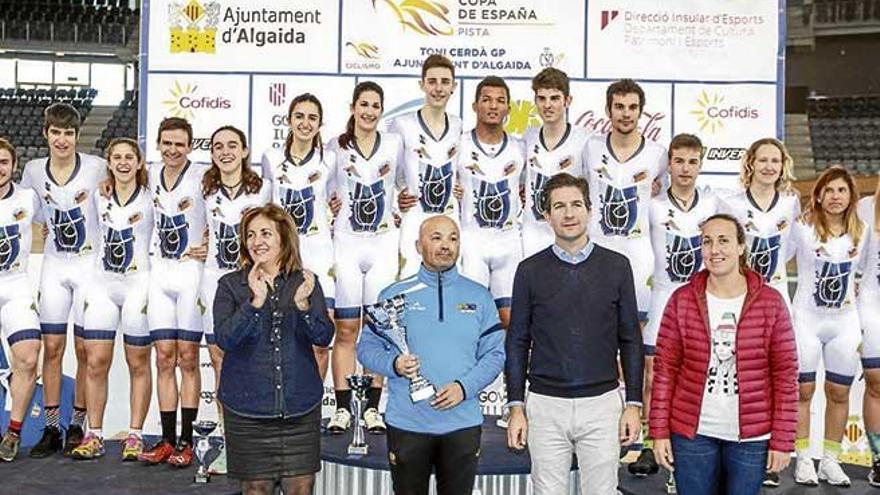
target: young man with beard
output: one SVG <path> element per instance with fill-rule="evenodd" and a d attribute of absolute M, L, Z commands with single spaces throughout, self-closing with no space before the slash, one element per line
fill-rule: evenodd
<path fill-rule="evenodd" d="M 34 458 L 48 457 L 62 448 L 60 424 L 60 409 L 63 355 L 66 345 L 69 316 L 73 312 L 75 345 L 77 362 L 76 389 L 73 414 L 64 443 L 64 453 L 68 454 L 81 443 L 86 415 L 85 387 L 86 361 L 83 328 L 85 289 L 89 284 L 94 266 L 99 233 L 97 213 L 91 197 L 105 174 L 106 163 L 102 158 L 75 152 L 82 120 L 77 110 L 68 104 L 59 103 L 46 107 L 43 132 L 48 144 L 49 157 L 30 161 L 25 167 L 21 183 L 22 187 L 33 189 L 41 200 L 42 210 L 39 216 L 48 226 L 48 238 L 45 245 L 38 301 L 44 352 L 42 371 L 46 425 L 41 439 L 28 455 Z"/>

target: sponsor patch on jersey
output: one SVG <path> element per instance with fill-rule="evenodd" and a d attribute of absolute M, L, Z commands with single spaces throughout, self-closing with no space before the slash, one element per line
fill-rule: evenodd
<path fill-rule="evenodd" d="M 380 167 L 379 172 L 379 176 L 382 177 L 386 176 L 390 171 L 391 170 L 391 166 L 389 162 L 386 162 Z"/>
<path fill-rule="evenodd" d="M 516 167 L 516 163 L 514 161 L 510 161 L 504 168 L 503 172 L 504 176 L 510 175 L 511 174 L 515 172 Z"/>
<path fill-rule="evenodd" d="M 454 145 L 450 147 L 447 153 L 447 157 L 449 158 L 453 158 L 457 153 L 457 147 Z"/>
<path fill-rule="evenodd" d="M 783 218 L 778 221 L 776 225 L 778 231 L 782 231 L 783 230 L 787 227 L 788 223 L 787 224 L 787 219 Z"/>
<path fill-rule="evenodd" d="M 88 201 L 87 200 L 89 196 L 89 192 L 86 190 L 79 190 L 74 197 L 76 203 L 79 204 L 84 203 L 82 202 Z"/>
<path fill-rule="evenodd" d="M 406 309 L 412 311 L 425 311 L 428 309 L 418 301 L 412 301 L 407 303 Z"/>
<path fill-rule="evenodd" d="M 566 157 L 560 161 L 558 167 L 560 171 L 564 170 L 572 165 L 574 159 L 570 156 Z"/>
<path fill-rule="evenodd" d="M 477 303 L 459 303 L 457 306 L 457 310 L 462 313 L 475 313 L 477 310 Z"/>
<path fill-rule="evenodd" d="M 179 201 L 178 206 L 178 211 L 182 212 L 183 211 L 187 210 L 193 203 L 191 198 L 187 197 L 184 198 Z"/>
<path fill-rule="evenodd" d="M 24 208 L 20 208 L 16 210 L 12 214 L 15 221 L 20 221 L 25 218 L 27 213 L 25 209 Z"/>
<path fill-rule="evenodd" d="M 308 180 L 310 183 L 317 182 L 321 177 L 321 172 L 319 171 L 315 171 L 308 176 Z"/>
<path fill-rule="evenodd" d="M 648 175 L 647 171 L 642 171 L 638 173 L 633 175 L 633 181 L 637 183 L 647 179 Z"/>
<path fill-rule="evenodd" d="M 138 212 L 133 215 L 129 217 L 128 221 L 129 225 L 133 225 L 141 221 L 143 218 L 142 213 Z"/>

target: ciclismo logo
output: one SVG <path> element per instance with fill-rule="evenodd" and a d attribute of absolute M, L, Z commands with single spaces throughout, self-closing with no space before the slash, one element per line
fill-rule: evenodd
<path fill-rule="evenodd" d="M 727 102 L 726 96 L 720 93 L 703 90 L 697 98 L 694 109 L 688 112 L 696 118 L 700 131 L 715 134 L 723 128 L 727 122 L 735 120 L 756 120 L 761 116 L 758 109 L 749 105 L 732 104 Z"/>
<path fill-rule="evenodd" d="M 162 101 L 167 110 L 167 116 L 179 117 L 191 121 L 195 119 L 198 111 L 209 110 L 228 110 L 232 108 L 232 104 L 231 100 L 221 95 L 202 94 L 199 90 L 199 86 L 191 83 L 182 84 L 176 80 L 169 91 L 170 98 Z"/>

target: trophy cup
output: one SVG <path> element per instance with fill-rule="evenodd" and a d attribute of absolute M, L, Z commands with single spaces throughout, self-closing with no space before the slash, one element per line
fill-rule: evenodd
<path fill-rule="evenodd" d="M 351 407 L 354 419 L 354 427 L 352 439 L 347 451 L 349 455 L 367 455 L 368 451 L 368 445 L 366 444 L 363 426 L 361 422 L 362 411 L 366 393 L 372 384 L 373 376 L 369 375 L 354 375 L 347 375 L 346 379 L 353 393 L 351 403 Z"/>
<path fill-rule="evenodd" d="M 365 311 L 369 319 L 369 325 L 371 330 L 394 346 L 403 354 L 410 354 L 407 341 L 406 328 L 402 320 L 406 307 L 406 294 L 399 294 L 390 298 L 371 305 L 366 306 Z M 426 378 L 419 373 L 415 378 L 411 378 L 409 387 L 411 400 L 415 403 L 433 397 L 436 393 L 434 385 Z"/>
<path fill-rule="evenodd" d="M 217 428 L 219 422 L 207 420 L 193 421 L 193 429 L 200 437 L 196 445 L 195 452 L 198 463 L 198 467 L 194 479 L 194 483 L 205 483 L 209 482 L 210 476 L 206 462 L 207 455 L 212 449 L 209 439 L 209 435 Z"/>

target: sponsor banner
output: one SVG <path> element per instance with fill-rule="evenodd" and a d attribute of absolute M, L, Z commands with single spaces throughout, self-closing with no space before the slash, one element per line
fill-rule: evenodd
<path fill-rule="evenodd" d="M 420 74 L 421 60 L 433 53 L 442 53 L 455 61 L 458 75 L 477 76 L 489 74 L 522 76 L 535 73 L 544 67 L 554 66 L 578 76 L 583 75 L 584 45 L 584 3 L 567 0 L 547 0 L 540 2 L 521 0 L 380 0 L 376 1 L 346 1 L 342 15 L 341 48 L 341 69 L 342 73 Z"/>
<path fill-rule="evenodd" d="M 675 132 L 696 134 L 701 139 L 706 149 L 702 169 L 704 173 L 714 174 L 725 173 L 734 174 L 738 173 L 745 150 L 752 142 L 760 138 L 775 136 L 777 118 L 776 113 L 776 87 L 772 85 L 749 85 L 675 84 Z"/>
<path fill-rule="evenodd" d="M 152 0 L 149 4 L 149 70 L 186 70 L 204 72 L 244 71 L 249 72 L 280 71 L 301 71 L 335 73 L 337 68 L 338 20 L 340 1 L 300 0 L 293 2 L 282 0 L 265 0 L 258 2 L 243 0 Z"/>
<path fill-rule="evenodd" d="M 283 147 L 288 133 L 288 114 L 289 104 L 297 95 L 308 92 L 313 94 L 322 102 L 323 124 L 320 133 L 325 145 L 343 131 L 350 114 L 349 105 L 355 82 L 354 78 L 349 76 L 286 76 L 254 75 L 253 80 L 253 96 L 251 104 L 252 125 L 251 138 L 251 162 L 259 163 L 264 152 L 270 149 Z"/>
<path fill-rule="evenodd" d="M 606 113 L 606 89 L 610 83 L 604 82 L 572 82 L 571 87 L 572 102 L 569 111 L 569 121 L 573 124 L 586 128 L 590 133 L 606 134 L 611 132 L 612 124 Z M 672 135 L 672 85 L 657 83 L 639 83 L 645 93 L 645 106 L 639 122 L 639 130 L 645 138 L 666 147 L 671 139 Z"/>
<path fill-rule="evenodd" d="M 194 128 L 193 153 L 189 156 L 193 161 L 210 162 L 210 136 L 218 128 L 225 125 L 233 125 L 247 133 L 249 112 L 249 76 L 243 75 L 164 74 L 149 74 L 148 108 L 152 111 L 147 114 L 146 125 L 146 152 L 148 161 L 158 161 L 160 158 L 155 145 L 159 123 L 166 117 L 181 117 L 187 119 Z"/>
<path fill-rule="evenodd" d="M 724 0 L 716 1 L 681 0 L 670 2 L 659 2 L 648 0 L 596 0 L 588 2 L 587 31 L 587 78 L 615 78 L 624 77 L 694 81 L 760 81 L 777 82 L 777 56 L 779 44 L 779 7 L 776 1 L 749 1 Z"/>

